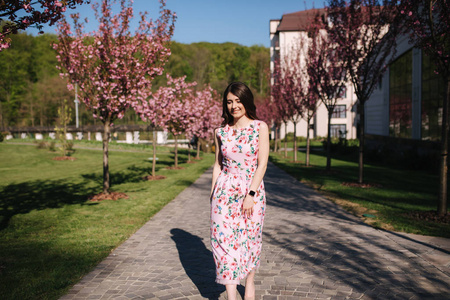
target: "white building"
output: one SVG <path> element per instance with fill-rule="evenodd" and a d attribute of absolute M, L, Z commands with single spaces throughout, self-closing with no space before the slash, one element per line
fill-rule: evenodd
<path fill-rule="evenodd" d="M 283 15 L 281 19 L 270 20 L 270 36 L 271 44 L 270 49 L 271 65 L 270 63 L 271 73 L 274 69 L 274 62 L 278 56 L 281 60 L 290 51 L 301 35 L 306 33 L 307 28 L 317 13 L 322 13 L 324 9 L 312 9 Z M 347 85 L 346 90 L 341 99 L 339 99 L 331 120 L 331 137 L 339 137 L 339 131 L 346 133 L 346 139 L 357 139 L 357 129 L 356 98 L 350 81 Z M 317 112 L 312 122 L 313 124 L 310 129 L 310 137 L 327 137 L 327 126 L 328 112 L 322 102 L 318 107 Z M 297 124 L 297 136 L 306 136 L 307 132 L 307 122 L 303 120 Z M 295 131 L 292 123 L 288 123 L 287 133 Z M 284 126 L 282 126 L 280 134 L 281 139 L 286 134 Z"/>
<path fill-rule="evenodd" d="M 441 141 L 442 107 L 445 94 L 445 83 L 434 72 L 433 66 L 429 58 L 419 49 L 411 47 L 408 36 L 401 36 L 397 41 L 397 49 L 395 59 L 390 65 L 382 80 L 365 105 L 366 111 L 366 133 L 370 135 L 386 137 L 393 139 L 432 141 Z"/>

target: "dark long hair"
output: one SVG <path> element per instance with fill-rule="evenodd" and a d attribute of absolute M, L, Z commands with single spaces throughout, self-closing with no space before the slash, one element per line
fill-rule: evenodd
<path fill-rule="evenodd" d="M 222 122 L 222 126 L 227 125 L 225 124 L 231 125 L 234 119 L 228 110 L 227 105 L 227 95 L 230 93 L 238 97 L 240 101 L 243 105 L 246 111 L 246 116 L 250 119 L 254 120 L 258 119 L 256 113 L 256 107 L 254 103 L 254 98 L 252 93 L 249 87 L 245 84 L 241 82 L 231 82 L 225 90 L 223 96 L 223 109 L 222 118 L 225 120 Z"/>

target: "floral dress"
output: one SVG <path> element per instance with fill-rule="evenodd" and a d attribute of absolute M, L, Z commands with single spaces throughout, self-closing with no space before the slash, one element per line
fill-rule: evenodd
<path fill-rule="evenodd" d="M 249 126 L 241 129 L 234 129 L 227 125 L 217 131 L 217 137 L 220 142 L 220 149 L 222 156 L 222 169 L 216 181 L 211 198 L 211 240 L 212 250 L 216 266 L 216 282 L 223 284 L 238 284 L 241 279 L 245 278 L 248 273 L 259 266 L 262 242 L 262 231 L 266 200 L 263 181 L 256 191 L 252 217 L 246 218 L 242 213 L 243 198 L 248 194 L 250 185 L 257 167 L 257 163 L 259 144 L 259 132 L 261 121 L 254 120 Z"/>

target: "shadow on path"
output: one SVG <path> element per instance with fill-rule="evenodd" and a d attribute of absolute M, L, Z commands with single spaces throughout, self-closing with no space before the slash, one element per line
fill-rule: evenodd
<path fill-rule="evenodd" d="M 183 268 L 188 276 L 192 281 L 200 292 L 203 297 L 210 299 L 218 299 L 221 293 L 225 291 L 225 286 L 215 283 L 215 265 L 211 251 L 206 248 L 201 238 L 181 229 L 175 228 L 170 231 L 172 240 L 175 242 Z"/>
<path fill-rule="evenodd" d="M 264 182 L 268 193 L 268 211 L 278 218 L 270 220 L 263 234 L 265 243 L 283 250 L 271 259 L 279 260 L 290 264 L 293 275 L 304 274 L 316 288 L 331 289 L 337 286 L 348 287 L 373 299 L 408 299 L 414 296 L 424 299 L 445 299 L 449 290 L 447 277 L 390 238 L 389 233 L 372 228 L 330 201 L 326 200 L 311 189 L 301 184 L 277 168 L 270 166 Z"/>

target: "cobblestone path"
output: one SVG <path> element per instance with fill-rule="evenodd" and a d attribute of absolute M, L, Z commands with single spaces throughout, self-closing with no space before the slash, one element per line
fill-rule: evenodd
<path fill-rule="evenodd" d="M 270 163 L 265 179 L 268 202 L 263 241 L 262 263 L 256 277 L 257 299 L 387 299 L 450 299 L 450 240 L 389 232 L 373 229 Z M 224 287 L 214 283 L 214 264 L 209 244 L 209 195 L 212 172 L 210 168 L 191 186 L 187 188 L 70 290 L 62 299 L 226 299 Z M 241 285 L 237 288 L 242 296 L 245 287 Z"/>

